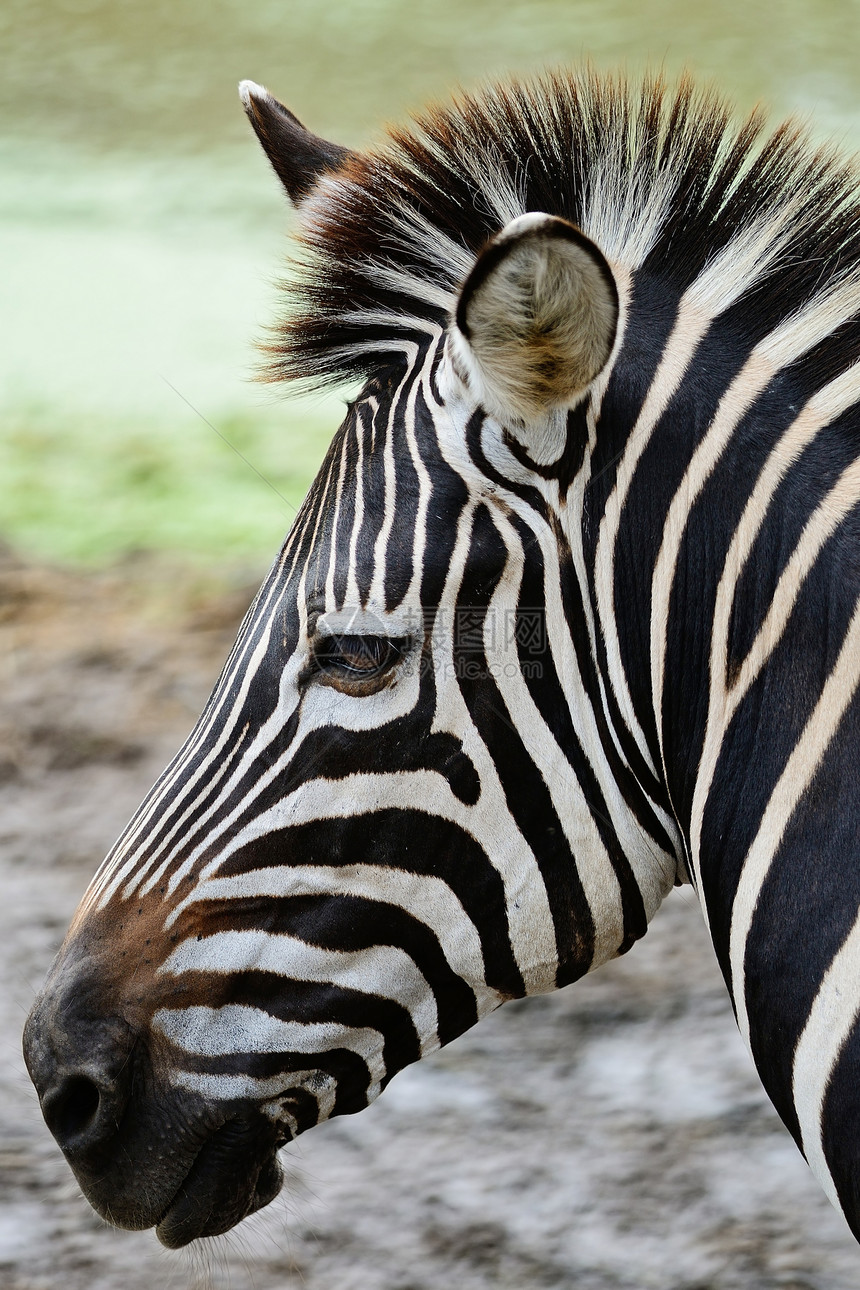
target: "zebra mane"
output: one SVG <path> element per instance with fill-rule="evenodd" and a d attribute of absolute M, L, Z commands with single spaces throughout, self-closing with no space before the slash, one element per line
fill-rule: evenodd
<path fill-rule="evenodd" d="M 551 73 L 527 82 L 507 81 L 428 109 L 407 127 L 393 129 L 382 147 L 351 158 L 342 169 L 324 177 L 300 209 L 299 254 L 285 284 L 292 306 L 274 330 L 265 377 L 297 379 L 316 387 L 363 378 L 402 357 L 405 346 L 448 325 L 460 286 L 485 242 L 514 217 L 533 209 L 565 218 L 582 228 L 617 266 L 659 278 L 669 296 L 679 296 L 704 274 L 713 300 L 722 280 L 732 301 L 746 295 L 760 330 L 831 290 L 840 297 L 835 327 L 860 309 L 860 219 L 856 169 L 830 148 L 814 148 L 802 126 L 790 120 L 768 135 L 761 109 L 737 124 L 725 99 L 685 78 L 671 88 L 657 75 L 635 82 L 587 70 Z M 852 356 L 860 347 L 855 327 L 846 342 Z M 849 355 L 835 353 L 831 341 L 830 360 L 841 368 Z"/>

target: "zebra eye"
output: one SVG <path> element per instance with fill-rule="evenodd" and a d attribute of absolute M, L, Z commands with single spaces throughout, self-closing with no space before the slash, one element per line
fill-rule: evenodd
<path fill-rule="evenodd" d="M 345 675 L 353 679 L 361 679 L 375 676 L 387 670 L 401 654 L 403 642 L 380 636 L 341 635 L 324 637 L 317 645 L 314 652 L 314 660 L 318 669 L 326 673 Z"/>

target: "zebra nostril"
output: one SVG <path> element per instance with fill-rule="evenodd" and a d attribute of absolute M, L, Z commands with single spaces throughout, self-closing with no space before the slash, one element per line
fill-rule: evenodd
<path fill-rule="evenodd" d="M 56 1093 L 47 1100 L 43 1108 L 43 1113 L 49 1128 L 61 1145 L 70 1143 L 92 1129 L 97 1121 L 101 1098 L 99 1087 L 88 1076 L 76 1075 L 66 1079 Z"/>

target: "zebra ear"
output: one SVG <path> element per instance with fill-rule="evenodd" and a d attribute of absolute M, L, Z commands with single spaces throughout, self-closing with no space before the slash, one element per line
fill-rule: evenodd
<path fill-rule="evenodd" d="M 527 422 L 543 418 L 550 410 L 574 404 L 604 367 L 614 346 L 618 319 L 618 292 L 612 272 L 600 249 L 574 225 L 562 219 L 539 213 L 528 213 L 514 220 L 484 248 L 462 288 L 451 333 L 453 364 L 488 411 L 503 418 L 517 417 Z"/>
<path fill-rule="evenodd" d="M 243 80 L 239 86 L 240 97 L 245 111 L 272 166 L 285 187 L 292 202 L 297 205 L 312 189 L 323 172 L 339 168 L 353 155 L 347 148 L 328 142 L 308 131 L 296 117 L 263 87 L 249 80 Z"/>

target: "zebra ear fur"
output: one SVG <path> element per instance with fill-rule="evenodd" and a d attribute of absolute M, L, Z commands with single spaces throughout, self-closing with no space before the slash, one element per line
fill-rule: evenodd
<path fill-rule="evenodd" d="M 453 361 L 456 369 L 489 412 L 504 419 L 514 416 L 526 422 L 538 420 L 552 410 L 575 403 L 606 364 L 614 345 L 618 319 L 618 293 L 612 272 L 600 249 L 570 222 L 544 214 L 529 213 L 514 220 L 484 248 L 462 288 L 451 333 Z"/>
<path fill-rule="evenodd" d="M 347 148 L 326 141 L 307 130 L 298 119 L 263 87 L 249 80 L 243 80 L 238 87 L 243 107 L 268 158 L 294 204 L 298 204 L 312 189 L 323 172 L 339 168 L 353 155 Z"/>

